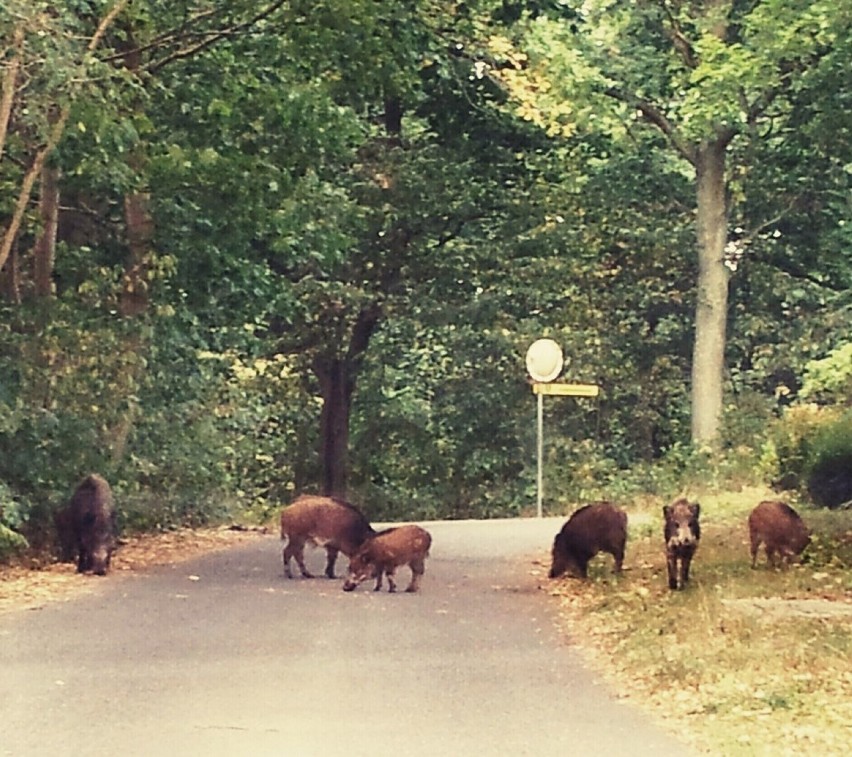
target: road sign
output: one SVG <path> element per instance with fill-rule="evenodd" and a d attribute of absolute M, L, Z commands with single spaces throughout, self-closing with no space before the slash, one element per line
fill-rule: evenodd
<path fill-rule="evenodd" d="M 597 397 L 601 391 L 599 385 L 589 384 L 546 383 L 533 383 L 532 388 L 534 393 L 539 395 L 562 396 L 591 397 Z"/>
<path fill-rule="evenodd" d="M 535 382 L 549 382 L 558 377 L 564 366 L 563 354 L 560 346 L 552 339 L 543 338 L 534 342 L 529 348 L 526 355 L 526 366 L 529 374 Z"/>

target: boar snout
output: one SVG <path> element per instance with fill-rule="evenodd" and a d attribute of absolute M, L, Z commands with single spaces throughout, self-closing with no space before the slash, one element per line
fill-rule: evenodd
<path fill-rule="evenodd" d="M 671 536 L 668 543 L 670 547 L 681 547 L 695 545 L 697 541 L 694 531 L 688 525 L 678 524 L 677 528 Z"/>

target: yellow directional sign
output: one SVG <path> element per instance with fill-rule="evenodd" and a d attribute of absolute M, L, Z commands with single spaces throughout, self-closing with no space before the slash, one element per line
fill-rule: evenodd
<path fill-rule="evenodd" d="M 534 394 L 556 396 L 597 397 L 600 391 L 599 385 L 589 384 L 546 383 L 533 383 L 532 386 Z"/>

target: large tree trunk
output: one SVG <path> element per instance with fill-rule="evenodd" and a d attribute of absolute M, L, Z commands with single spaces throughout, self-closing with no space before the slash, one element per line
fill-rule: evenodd
<path fill-rule="evenodd" d="M 349 361 L 343 358 L 315 360 L 314 369 L 319 380 L 323 399 L 320 421 L 320 452 L 322 468 L 322 493 L 327 496 L 346 498 L 348 485 L 348 454 L 350 409 L 355 382 L 350 370 Z"/>
<path fill-rule="evenodd" d="M 313 367 L 320 384 L 323 400 L 320 428 L 320 453 L 322 468 L 322 487 L 324 495 L 346 498 L 348 487 L 348 473 L 349 423 L 353 396 L 359 371 L 371 337 L 382 317 L 382 307 L 376 303 L 361 310 L 352 328 L 347 354 L 342 357 L 328 357 L 318 356 L 314 361 Z"/>
<path fill-rule="evenodd" d="M 723 390 L 729 274 L 724 264 L 724 250 L 727 238 L 727 209 L 725 191 L 725 173 L 726 151 L 730 137 L 722 137 L 699 146 L 696 154 L 697 194 L 698 280 L 692 372 L 692 440 L 697 446 L 718 446 L 723 407 Z"/>

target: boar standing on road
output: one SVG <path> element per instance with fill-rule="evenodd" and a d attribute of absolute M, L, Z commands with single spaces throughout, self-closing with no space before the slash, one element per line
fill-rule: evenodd
<path fill-rule="evenodd" d="M 780 556 L 782 562 L 788 561 L 793 557 L 801 554 L 810 541 L 809 532 L 798 513 L 786 503 L 778 501 L 763 501 L 754 508 L 748 518 L 751 550 L 752 568 L 756 567 L 757 555 L 760 544 L 764 544 L 768 563 L 772 566 L 776 566 L 776 555 Z"/>
<path fill-rule="evenodd" d="M 412 576 L 406 592 L 417 592 L 420 580 L 425 571 L 425 559 L 428 555 L 431 544 L 431 535 L 421 527 L 414 525 L 405 525 L 385 530 L 368 539 L 351 558 L 348 576 L 343 586 L 344 591 L 351 591 L 368 578 L 376 577 L 375 591 L 381 590 L 383 574 L 387 576 L 390 593 L 396 590 L 394 575 L 397 567 L 407 564 L 411 570 Z"/>
<path fill-rule="evenodd" d="M 328 578 L 335 578 L 334 568 L 338 553 L 342 552 L 350 558 L 370 535 L 376 534 L 365 516 L 354 506 L 340 499 L 313 495 L 302 495 L 281 512 L 281 540 L 288 540 L 282 552 L 286 577 L 291 578 L 290 559 L 294 556 L 304 578 L 314 577 L 306 568 L 304 560 L 304 547 L 306 543 L 325 547 L 327 555 L 325 574 Z"/>
<path fill-rule="evenodd" d="M 673 590 L 685 588 L 689 578 L 690 565 L 700 540 L 700 525 L 699 521 L 700 507 L 699 503 L 689 503 L 686 499 L 682 498 L 663 508 L 665 524 L 664 532 L 667 556 L 668 586 Z"/>
<path fill-rule="evenodd" d="M 57 512 L 55 516 L 63 558 L 77 556 L 77 571 L 81 573 L 90 571 L 97 575 L 105 575 L 109 568 L 112 553 L 116 547 L 115 528 L 115 511 L 111 490 L 107 481 L 97 474 L 91 474 L 82 481 L 75 491 L 67 507 Z"/>
<path fill-rule="evenodd" d="M 614 556 L 614 573 L 621 573 L 627 536 L 627 514 L 608 502 L 599 502 L 584 506 L 574 512 L 555 538 L 552 549 L 552 565 L 548 576 L 555 579 L 567 572 L 574 577 L 586 578 L 588 562 L 599 552 L 606 552 Z"/>

